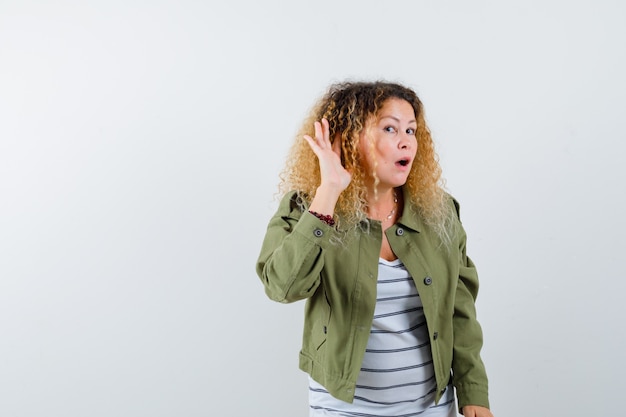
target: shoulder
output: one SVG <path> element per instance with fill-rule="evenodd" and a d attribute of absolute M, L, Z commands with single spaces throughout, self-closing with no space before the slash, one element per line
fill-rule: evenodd
<path fill-rule="evenodd" d="M 444 193 L 444 197 L 447 201 L 447 204 L 450 209 L 454 209 L 455 214 L 456 212 L 456 216 L 460 221 L 460 203 L 457 198 L 454 197 L 454 196 L 447 192 Z"/>

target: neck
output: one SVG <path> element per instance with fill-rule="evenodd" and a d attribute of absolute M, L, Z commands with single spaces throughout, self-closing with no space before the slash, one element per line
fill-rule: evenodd
<path fill-rule="evenodd" d="M 384 191 L 378 190 L 378 194 L 369 193 L 368 198 L 368 214 L 370 218 L 384 222 L 393 223 L 397 217 L 398 205 L 398 195 L 395 189 L 391 188 Z"/>

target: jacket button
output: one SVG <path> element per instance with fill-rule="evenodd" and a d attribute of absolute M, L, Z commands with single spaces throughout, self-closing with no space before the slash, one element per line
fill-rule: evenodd
<path fill-rule="evenodd" d="M 396 235 L 401 236 L 404 234 L 404 230 L 402 228 L 398 228 L 396 231 Z"/>
<path fill-rule="evenodd" d="M 437 340 L 438 338 L 438 332 L 434 332 L 433 335 L 433 340 Z"/>
<path fill-rule="evenodd" d="M 425 285 L 431 285 L 432 283 L 432 278 L 430 277 L 425 277 L 423 281 Z"/>
<path fill-rule="evenodd" d="M 322 237 L 323 235 L 323 231 L 320 229 L 315 229 L 314 232 L 313 232 L 316 237 Z"/>

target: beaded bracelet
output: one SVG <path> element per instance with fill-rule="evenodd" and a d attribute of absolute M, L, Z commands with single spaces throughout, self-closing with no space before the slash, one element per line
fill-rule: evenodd
<path fill-rule="evenodd" d="M 335 221 L 331 215 L 326 215 L 322 214 L 309 210 L 309 214 L 310 213 L 322 221 L 330 226 L 334 226 L 335 225 Z"/>

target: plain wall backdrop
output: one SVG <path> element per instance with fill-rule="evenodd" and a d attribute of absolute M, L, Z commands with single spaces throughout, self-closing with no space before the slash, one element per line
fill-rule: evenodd
<path fill-rule="evenodd" d="M 307 378 L 297 367 L 304 304 L 280 305 L 267 299 L 254 269 L 266 225 L 276 206 L 277 176 L 302 117 L 330 83 L 350 79 L 385 79 L 411 85 L 422 98 L 450 191 L 460 200 L 470 255 L 477 264 L 482 284 L 476 308 L 486 336 L 483 356 L 490 377 L 492 409 L 497 417 L 619 415 L 625 365 L 624 300 L 626 101 L 626 2 L 614 0 L 250 1 L 211 2 L 190 0 L 0 1 L 0 417 L 307 416 Z"/>

